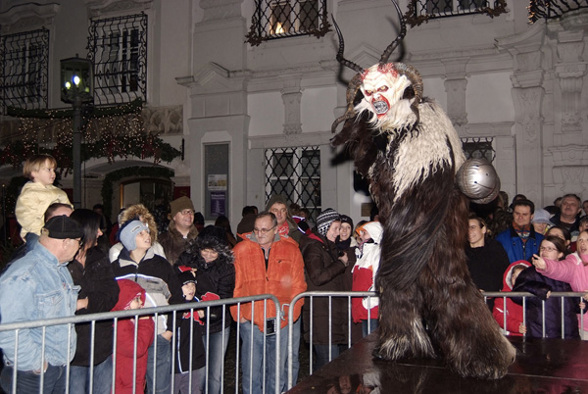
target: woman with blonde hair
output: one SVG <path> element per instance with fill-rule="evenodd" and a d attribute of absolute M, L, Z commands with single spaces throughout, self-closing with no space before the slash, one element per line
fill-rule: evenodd
<path fill-rule="evenodd" d="M 162 246 L 157 240 L 158 231 L 154 216 L 150 212 L 143 204 L 137 204 L 130 206 L 120 213 L 118 221 L 121 229 L 122 225 L 129 220 L 138 219 L 148 227 L 151 238 L 151 247 L 156 255 L 166 258 L 166 256 Z M 117 260 L 121 250 L 124 248 L 120 241 L 110 248 L 109 255 L 110 262 Z"/>

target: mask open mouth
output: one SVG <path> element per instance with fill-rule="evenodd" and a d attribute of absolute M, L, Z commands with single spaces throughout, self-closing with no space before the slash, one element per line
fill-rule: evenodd
<path fill-rule="evenodd" d="M 379 116 L 386 114 L 388 112 L 389 108 L 388 102 L 385 100 L 374 100 L 372 103 L 375 113 Z"/>

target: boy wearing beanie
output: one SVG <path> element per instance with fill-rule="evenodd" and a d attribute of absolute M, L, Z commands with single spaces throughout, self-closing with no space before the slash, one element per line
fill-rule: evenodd
<path fill-rule="evenodd" d="M 202 383 L 204 382 L 205 366 L 206 359 L 202 336 L 203 334 L 203 326 L 204 311 L 195 309 L 185 311 L 182 315 L 177 327 L 176 336 L 176 362 L 174 382 L 174 393 L 180 393 L 201 392 Z M 196 279 L 190 267 L 180 266 L 178 269 L 178 278 L 182 286 L 184 302 L 189 303 L 200 302 L 196 295 Z M 192 354 L 192 364 L 190 370 L 190 351 Z M 190 392 L 190 378 L 192 390 Z M 190 333 L 192 330 L 192 339 Z"/>
<path fill-rule="evenodd" d="M 146 289 L 147 297 L 145 307 L 155 307 L 181 303 L 183 301 L 181 285 L 173 268 L 165 258 L 155 254 L 151 246 L 151 237 L 147 226 L 137 219 L 126 221 L 119 231 L 119 237 L 123 246 L 118 259 L 113 262 L 113 270 L 117 279 L 131 279 Z M 146 379 L 147 383 L 147 392 L 150 393 L 153 387 L 154 373 L 156 373 L 156 392 L 170 392 L 172 372 L 171 365 L 172 318 L 171 314 L 160 314 L 156 322 L 157 338 L 157 354 L 155 354 L 155 343 L 149 347 Z M 154 370 L 153 363 L 154 358 L 157 362 L 157 366 Z"/>

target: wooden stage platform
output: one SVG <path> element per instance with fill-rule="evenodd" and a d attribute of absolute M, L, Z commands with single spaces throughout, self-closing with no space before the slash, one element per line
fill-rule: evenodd
<path fill-rule="evenodd" d="M 346 393 L 377 394 L 402 393 L 432 393 L 471 394 L 494 393 L 506 394 L 523 393 L 588 393 L 588 341 L 553 339 L 542 339 L 514 337 L 510 340 L 517 349 L 517 359 L 503 379 L 495 381 L 462 378 L 446 369 L 440 360 L 413 360 L 394 362 L 383 361 L 372 358 L 372 351 L 376 343 L 376 334 L 372 334 L 288 391 L 289 394 L 313 393 L 340 394 Z"/>

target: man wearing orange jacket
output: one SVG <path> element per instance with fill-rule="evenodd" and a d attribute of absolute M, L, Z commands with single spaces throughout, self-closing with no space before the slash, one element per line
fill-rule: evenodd
<path fill-rule="evenodd" d="M 234 249 L 236 275 L 234 297 L 242 297 L 263 294 L 272 294 L 278 298 L 280 305 L 289 304 L 294 296 L 306 290 L 303 258 L 296 242 L 287 237 L 280 237 L 277 231 L 277 219 L 273 213 L 263 212 L 256 216 L 253 232 L 247 235 L 245 239 L 237 244 Z M 277 378 L 281 393 L 286 387 L 286 372 L 288 325 L 288 306 L 284 307 L 284 315 L 279 321 L 279 327 L 275 327 L 276 310 L 273 302 L 267 302 L 264 314 L 264 301 L 257 301 L 253 310 L 251 302 L 231 307 L 231 314 L 240 325 L 240 336 L 242 340 L 241 355 L 241 363 L 243 375 L 242 384 L 244 394 L 261 393 L 263 384 L 266 392 L 274 392 Z M 300 330 L 300 316 L 303 300 L 299 300 L 294 306 L 293 318 L 296 322 L 293 326 L 293 330 Z M 276 346 L 279 347 L 279 366 L 280 376 L 276 377 Z M 262 360 L 265 340 L 265 381 L 263 381 Z M 280 329 L 280 344 L 276 343 L 275 331 Z"/>

